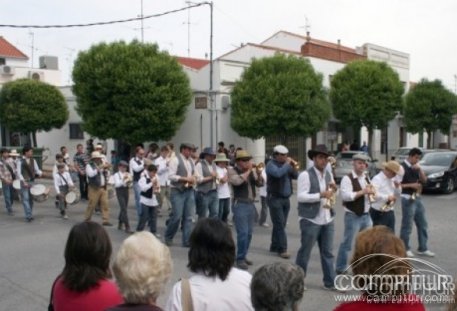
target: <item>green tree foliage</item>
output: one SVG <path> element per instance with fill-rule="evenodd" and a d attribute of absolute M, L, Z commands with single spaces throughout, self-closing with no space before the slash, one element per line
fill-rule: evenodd
<path fill-rule="evenodd" d="M 322 75 L 315 72 L 308 60 L 291 56 L 277 55 L 271 57 L 253 60 L 250 67 L 245 70 L 240 80 L 235 84 L 232 94 L 232 109 L 231 124 L 233 129 L 240 135 L 254 139 L 276 135 L 293 136 L 310 136 L 319 130 L 330 117 L 330 106 L 327 100 L 325 91 L 322 85 Z"/>
<path fill-rule="evenodd" d="M 429 81 L 423 78 L 416 86 L 409 91 L 405 98 L 403 114 L 406 128 L 409 132 L 416 133 L 426 131 L 428 135 L 428 147 L 431 147 L 431 141 L 432 133 L 438 130 L 445 134 L 449 134 L 453 114 L 457 113 L 457 97 L 443 86 L 440 80 Z"/>
<path fill-rule="evenodd" d="M 54 128 L 60 128 L 65 124 L 68 119 L 69 113 L 68 108 L 63 95 L 56 87 L 43 82 L 29 79 L 21 79 L 4 84 L 0 94 L 0 122 L 10 130 L 33 134 L 37 131 L 49 131 Z M 35 134 L 34 137 L 34 145 L 36 145 Z"/>
<path fill-rule="evenodd" d="M 187 107 L 190 103 L 192 95 L 188 78 L 175 58 L 159 50 L 156 44 L 145 44 L 135 41 L 128 44 L 123 41 L 109 44 L 101 43 L 93 46 L 88 50 L 79 54 L 74 66 L 73 75 L 74 84 L 73 91 L 77 98 L 77 111 L 82 117 L 84 130 L 92 135 L 103 139 L 112 138 L 134 143 L 146 141 L 163 140 L 171 138 L 184 120 Z"/>
<path fill-rule="evenodd" d="M 359 60 L 350 63 L 334 75 L 331 81 L 330 98 L 333 108 L 334 115 L 338 119 L 346 126 L 352 127 L 356 131 L 360 131 L 361 126 L 366 126 L 369 132 L 369 146 L 372 147 L 371 139 L 373 130 L 385 128 L 388 124 L 402 108 L 402 96 L 404 89 L 397 73 L 389 66 L 386 63 L 367 60 Z"/>

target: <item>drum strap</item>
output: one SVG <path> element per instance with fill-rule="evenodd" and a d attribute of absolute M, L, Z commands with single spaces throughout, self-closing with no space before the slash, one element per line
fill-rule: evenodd
<path fill-rule="evenodd" d="M 62 178 L 65 183 L 65 184 L 68 188 L 68 184 L 66 179 L 64 178 L 62 174 L 58 173 L 61 178 Z"/>
<path fill-rule="evenodd" d="M 5 161 L 2 160 L 1 162 L 3 163 L 10 173 L 11 175 L 13 180 L 16 179 L 16 175 L 15 175 L 13 170 L 11 166 Z"/>

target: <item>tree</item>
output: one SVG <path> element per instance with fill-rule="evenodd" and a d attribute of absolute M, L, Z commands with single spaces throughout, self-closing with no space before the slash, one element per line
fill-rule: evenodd
<path fill-rule="evenodd" d="M 0 94 L 0 119 L 1 123 L 11 130 L 33 135 L 33 145 L 37 146 L 36 137 L 36 131 L 49 131 L 54 128 L 62 128 L 68 119 L 69 115 L 68 108 L 63 95 L 56 87 L 43 82 L 30 79 L 21 79 L 4 84 Z"/>
<path fill-rule="evenodd" d="M 457 113 L 457 97 L 443 86 L 440 80 L 429 81 L 423 78 L 415 87 L 411 89 L 405 97 L 403 114 L 407 131 L 414 133 L 421 132 L 425 130 L 428 135 L 427 145 L 430 149 L 431 145 L 432 132 L 439 130 L 444 134 L 448 135 L 452 120 L 452 115 Z"/>
<path fill-rule="evenodd" d="M 103 43 L 92 46 L 88 51 L 79 53 L 73 71 L 73 78 L 74 82 L 73 91 L 77 98 L 77 111 L 83 119 L 83 129 L 92 135 L 104 139 L 110 138 L 123 140 L 132 144 L 140 142 L 158 140 L 166 140 L 171 138 L 184 120 L 186 109 L 190 102 L 192 96 L 188 78 L 175 58 L 159 50 L 156 44 L 145 44 L 135 41 L 128 44 L 123 41 L 109 44 Z"/>
<path fill-rule="evenodd" d="M 232 94 L 232 103 L 231 126 L 239 135 L 254 139 L 281 134 L 285 136 L 309 136 L 317 132 L 330 117 L 330 106 L 327 100 L 326 93 L 322 85 L 322 75 L 315 72 L 310 62 L 306 59 L 277 54 L 271 57 L 253 60 L 250 67 L 245 70 L 240 79 L 235 85 Z"/>
<path fill-rule="evenodd" d="M 372 150 L 372 134 L 374 129 L 381 129 L 387 127 L 389 121 L 393 119 L 402 106 L 402 96 L 404 89 L 397 73 L 389 66 L 385 63 L 381 62 L 366 60 L 358 60 L 350 63 L 334 75 L 331 81 L 330 100 L 332 104 L 335 117 L 341 121 L 344 126 L 348 126 L 353 128 L 355 132 L 360 132 L 361 126 L 366 126 L 369 133 L 369 142 L 370 154 Z"/>

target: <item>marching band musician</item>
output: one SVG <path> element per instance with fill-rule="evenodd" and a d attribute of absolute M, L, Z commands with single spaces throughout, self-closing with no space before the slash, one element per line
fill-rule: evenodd
<path fill-rule="evenodd" d="M 217 183 L 217 187 L 219 202 L 219 219 L 226 223 L 227 223 L 228 216 L 230 212 L 230 199 L 231 195 L 229 186 L 228 181 L 228 174 L 227 167 L 229 160 L 224 153 L 218 153 L 214 161 L 216 163 Z"/>
<path fill-rule="evenodd" d="M 159 203 L 158 210 L 158 214 L 159 216 L 161 211 L 166 198 L 169 206 L 170 195 L 170 191 L 168 175 L 169 170 L 168 166 L 170 159 L 168 158 L 169 150 L 167 146 L 162 146 L 160 150 L 160 155 L 154 161 L 154 165 L 156 165 L 158 170 L 157 173 L 159 179 L 160 185 L 160 194 L 157 195 L 158 203 Z"/>
<path fill-rule="evenodd" d="M 14 214 L 12 207 L 13 205 L 14 193 L 15 189 L 13 187 L 13 182 L 16 177 L 16 165 L 13 160 L 9 155 L 9 150 L 6 148 L 1 148 L 0 171 L 0 177 L 2 184 L 2 190 L 4 198 L 5 203 L 5 207 L 7 211 L 8 215 L 13 216 Z"/>
<path fill-rule="evenodd" d="M 66 212 L 67 204 L 65 198 L 66 194 L 70 191 L 70 189 L 74 188 L 74 184 L 68 171 L 68 167 L 63 161 L 63 156 L 62 161 L 56 164 L 57 172 L 53 174 L 54 185 L 56 192 L 56 197 L 58 201 L 58 207 L 60 211 L 60 215 L 61 215 L 63 219 L 68 219 Z"/>
<path fill-rule="evenodd" d="M 190 157 L 191 153 L 194 148 L 194 145 L 189 143 L 182 143 L 180 147 L 180 154 L 173 157 L 171 157 L 169 164 L 169 179 L 171 183 L 171 192 L 170 196 L 172 208 L 172 211 L 167 221 L 167 225 L 165 233 L 165 242 L 168 246 L 172 245 L 173 238 L 178 230 L 182 219 L 183 220 L 182 247 L 189 247 L 189 240 L 191 229 L 192 218 L 195 210 L 195 198 L 193 186 L 196 182 L 194 164 Z"/>
<path fill-rule="evenodd" d="M 102 224 L 105 226 L 113 226 L 109 221 L 109 215 L 108 194 L 107 189 L 108 175 L 109 171 L 107 166 L 103 164 L 102 155 L 99 151 L 94 151 L 91 155 L 91 160 L 86 166 L 86 174 L 88 178 L 88 192 L 89 202 L 85 212 L 85 220 L 90 221 L 96 206 L 100 204 L 103 222 Z"/>
<path fill-rule="evenodd" d="M 21 197 L 26 219 L 27 222 L 30 222 L 34 220 L 32 213 L 33 207 L 33 199 L 30 190 L 34 183 L 35 178 L 41 176 L 42 172 L 39 168 L 36 161 L 33 157 L 33 148 L 29 146 L 25 146 L 22 151 L 23 155 L 23 158 L 18 160 L 17 171 L 17 176 L 21 183 L 21 187 L 20 191 Z"/>
<path fill-rule="evenodd" d="M 215 152 L 211 147 L 207 147 L 202 150 L 202 160 L 196 164 L 195 168 L 198 178 L 197 182 L 196 205 L 196 211 L 199 219 L 203 218 L 208 216 L 208 210 L 210 218 L 219 218 L 219 202 L 216 181 L 217 174 L 215 161 L 213 160 L 217 157 Z"/>
<path fill-rule="evenodd" d="M 139 221 L 137 227 L 136 231 L 142 231 L 148 221 L 149 228 L 151 233 L 158 237 L 157 232 L 157 216 L 158 202 L 156 196 L 160 191 L 160 184 L 158 180 L 157 173 L 157 167 L 153 164 L 149 164 L 146 169 L 146 172 L 142 174 L 138 183 L 141 191 L 140 195 L 141 209 L 141 216 Z"/>
<path fill-rule="evenodd" d="M 391 160 L 382 164 L 383 170 L 373 177 L 372 182 L 373 187 L 376 189 L 375 202 L 373 202 L 370 211 L 370 215 L 373 222 L 373 226 L 380 225 L 384 225 L 391 229 L 395 233 L 395 220 L 394 205 L 396 201 L 396 197 L 401 193 L 401 188 L 399 183 L 394 180 L 400 170 L 400 163 Z"/>
<path fill-rule="evenodd" d="M 296 264 L 302 268 L 306 278 L 308 264 L 311 252 L 316 241 L 318 242 L 323 274 L 324 288 L 331 290 L 334 288 L 334 281 L 335 277 L 333 248 L 334 230 L 334 212 L 332 204 L 328 204 L 336 193 L 336 186 L 332 174 L 325 168 L 327 167 L 329 154 L 325 145 L 317 145 L 315 149 L 308 151 L 308 158 L 313 161 L 314 166 L 304 171 L 299 175 L 297 183 L 297 193 L 298 211 L 301 234 L 301 246 L 297 253 Z"/>
<path fill-rule="evenodd" d="M 236 162 L 235 166 L 228 169 L 229 181 L 233 189 L 234 203 L 232 208 L 233 214 L 233 220 L 236 228 L 237 238 L 236 264 L 239 269 L 247 270 L 249 265 L 253 264 L 247 257 L 247 255 L 252 237 L 255 213 L 255 207 L 254 202 L 256 194 L 256 187 L 261 187 L 264 183 L 262 177 L 258 176 L 253 166 L 251 155 L 245 150 L 239 150 L 236 154 Z"/>
<path fill-rule="evenodd" d="M 141 190 L 139 189 L 138 182 L 144 169 L 145 164 L 143 159 L 145 154 L 144 150 L 141 146 L 137 146 L 135 150 L 135 157 L 131 158 L 129 163 L 130 173 L 133 177 L 133 189 L 135 201 L 135 206 L 137 213 L 138 219 L 142 218 L 141 217 L 141 211 L 140 194 Z"/>
<path fill-rule="evenodd" d="M 133 233 L 130 227 L 129 222 L 127 210 L 129 197 L 129 182 L 133 182 L 133 178 L 128 171 L 128 163 L 125 161 L 120 161 L 118 164 L 118 171 L 114 175 L 114 185 L 118 202 L 119 204 L 120 210 L 118 218 L 118 230 L 126 229 L 125 230 L 126 233 Z"/>
<path fill-rule="evenodd" d="M 346 272 L 348 254 L 351 250 L 355 234 L 367 228 L 372 226 L 372 221 L 369 212 L 371 203 L 369 197 L 375 194 L 374 188 L 370 184 L 369 178 L 365 172 L 369 158 L 364 153 L 356 154 L 352 157 L 353 163 L 353 168 L 352 172 L 342 178 L 340 186 L 342 202 L 345 207 L 344 224 L 344 235 L 343 240 L 340 244 L 336 261 L 336 273 L 341 274 Z"/>

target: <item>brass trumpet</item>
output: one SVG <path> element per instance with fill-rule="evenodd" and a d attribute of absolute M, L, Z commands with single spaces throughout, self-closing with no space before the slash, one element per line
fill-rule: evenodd
<path fill-rule="evenodd" d="M 261 162 L 257 164 L 253 164 L 253 168 L 255 168 L 257 173 L 257 174 L 261 174 L 264 169 L 265 169 L 265 165 L 264 162 Z"/>
<path fill-rule="evenodd" d="M 331 184 L 329 185 L 328 186 L 328 191 L 330 191 L 332 192 L 332 196 L 330 198 L 326 198 L 325 202 L 324 203 L 323 208 L 330 209 L 336 204 L 336 194 L 337 190 L 336 185 L 332 184 Z"/>
<path fill-rule="evenodd" d="M 133 178 L 131 174 L 127 172 L 125 172 L 123 178 L 123 180 L 127 187 L 129 187 L 129 188 L 133 186 Z"/>
<path fill-rule="evenodd" d="M 370 194 L 369 193 L 368 198 L 370 203 L 374 203 L 376 200 L 376 190 L 375 186 L 371 185 L 373 184 L 369 184 L 368 183 L 367 188 L 372 189 L 370 190 L 374 192 Z"/>
<path fill-rule="evenodd" d="M 393 207 L 395 203 L 395 201 L 391 201 L 389 200 L 383 205 L 382 205 L 380 209 L 382 210 L 380 211 L 385 211 Z"/>
<path fill-rule="evenodd" d="M 295 170 L 299 170 L 300 168 L 300 163 L 297 161 L 291 158 L 290 159 L 290 164 Z"/>
<path fill-rule="evenodd" d="M 412 201 L 414 201 L 421 195 L 423 188 L 422 184 L 418 184 L 420 185 L 419 189 L 412 193 L 411 198 Z"/>
<path fill-rule="evenodd" d="M 332 169 L 336 169 L 336 158 L 332 156 L 330 156 L 328 157 L 328 161 L 330 164 Z"/>

